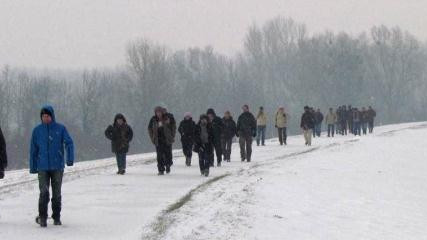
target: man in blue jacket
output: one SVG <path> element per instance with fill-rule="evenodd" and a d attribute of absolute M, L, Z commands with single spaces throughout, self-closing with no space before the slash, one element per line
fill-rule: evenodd
<path fill-rule="evenodd" d="M 30 158 L 30 174 L 38 174 L 40 194 L 39 201 L 39 214 L 35 221 L 42 227 L 47 227 L 48 206 L 50 195 L 49 188 L 52 184 L 52 206 L 54 225 L 62 225 L 60 218 L 61 206 L 61 189 L 64 170 L 64 147 L 65 145 L 66 160 L 67 166 L 72 166 L 74 161 L 74 147 L 72 139 L 63 125 L 56 122 L 53 108 L 50 106 L 44 106 L 41 111 L 41 124 L 34 128 L 31 141 Z"/>

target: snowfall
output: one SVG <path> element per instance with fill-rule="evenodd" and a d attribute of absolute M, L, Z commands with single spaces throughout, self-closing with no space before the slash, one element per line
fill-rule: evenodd
<path fill-rule="evenodd" d="M 0 240 L 39 239 L 43 240 L 54 239 L 217 239 L 292 239 L 388 239 L 427 239 L 427 123 L 409 123 L 377 127 L 372 135 L 359 137 L 343 136 L 314 138 L 312 147 L 304 146 L 302 135 L 289 137 L 287 146 L 280 146 L 277 139 L 268 140 L 265 147 L 254 147 L 252 163 L 241 163 L 239 156 L 239 148 L 234 144 L 231 162 L 212 169 L 209 178 L 200 176 L 196 156 L 191 167 L 185 167 L 181 151 L 175 151 L 174 164 L 171 175 L 157 176 L 155 153 L 129 156 L 127 174 L 123 176 L 117 176 L 114 158 L 78 163 L 66 170 L 63 187 L 63 207 L 62 216 L 63 226 L 54 226 L 49 218 L 48 228 L 42 229 L 34 221 L 37 214 L 38 190 L 36 175 L 29 175 L 28 170 L 8 171 L 5 179 L 0 181 Z"/>

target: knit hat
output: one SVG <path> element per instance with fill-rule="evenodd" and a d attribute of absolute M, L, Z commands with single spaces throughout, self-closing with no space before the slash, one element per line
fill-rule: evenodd
<path fill-rule="evenodd" d="M 184 114 L 184 118 L 188 118 L 186 117 L 191 118 L 192 118 L 192 113 L 191 112 L 187 112 Z"/>
<path fill-rule="evenodd" d="M 206 114 L 208 115 L 211 114 L 215 116 L 216 116 L 214 109 L 210 108 L 208 109 Z"/>

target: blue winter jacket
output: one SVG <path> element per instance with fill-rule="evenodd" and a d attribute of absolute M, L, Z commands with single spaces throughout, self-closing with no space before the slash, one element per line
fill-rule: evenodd
<path fill-rule="evenodd" d="M 73 141 L 66 129 L 63 125 L 56 122 L 53 107 L 49 106 L 44 106 L 41 110 L 46 110 L 50 112 L 52 117 L 52 122 L 48 124 L 43 123 L 34 128 L 31 139 L 30 156 L 30 173 L 38 173 L 38 171 L 60 170 L 64 170 L 64 144 L 67 157 L 67 166 L 72 166 L 74 161 L 74 148 Z"/>

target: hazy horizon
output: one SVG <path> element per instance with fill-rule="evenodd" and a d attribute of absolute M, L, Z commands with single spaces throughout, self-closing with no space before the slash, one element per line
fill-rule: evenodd
<path fill-rule="evenodd" d="M 187 0 L 179 1 L 164 0 L 116 1 L 92 0 L 57 1 L 51 0 L 40 1 L 20 0 L 11 1 L 0 0 L 0 27 L 2 31 L 0 38 L 0 65 L 8 64 L 14 67 L 75 69 L 97 67 L 113 67 L 125 64 L 125 50 L 128 42 L 143 37 L 157 43 L 163 44 L 173 49 L 178 49 L 211 45 L 218 52 L 231 55 L 239 51 L 242 46 L 242 41 L 248 27 L 254 22 L 260 25 L 266 21 L 279 15 L 292 18 L 296 21 L 306 24 L 310 34 L 330 30 L 336 32 L 343 31 L 355 35 L 368 30 L 374 25 L 399 26 L 404 30 L 410 32 L 423 42 L 427 40 L 427 33 L 424 29 L 427 24 L 427 2 L 423 3 L 413 0 L 406 1 L 380 0 L 369 1 L 365 0 L 353 1 L 325 0 L 320 3 L 306 0 L 294 1 L 284 0 L 280 1 L 272 0 L 238 0 L 231 2 L 226 0 L 206 1 Z"/>

